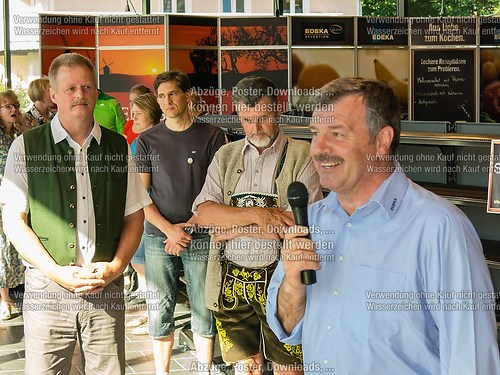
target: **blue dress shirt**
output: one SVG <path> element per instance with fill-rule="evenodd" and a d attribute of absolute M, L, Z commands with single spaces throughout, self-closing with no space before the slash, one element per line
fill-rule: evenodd
<path fill-rule="evenodd" d="M 285 333 L 276 317 L 276 302 L 278 290 L 285 273 L 280 263 L 272 278 L 268 292 L 267 318 L 271 327 L 281 341 L 291 344 L 302 342 L 305 374 L 332 373 L 342 375 L 403 375 L 407 374 L 500 375 L 499 349 L 496 339 L 495 304 L 493 287 L 477 233 L 464 213 L 447 201 L 413 183 L 400 171 L 396 171 L 380 186 L 368 203 L 358 208 L 350 217 L 340 205 L 335 192 L 308 207 L 311 236 L 321 257 L 321 268 L 317 273 L 317 283 L 306 287 L 306 314 L 289 336 Z"/>

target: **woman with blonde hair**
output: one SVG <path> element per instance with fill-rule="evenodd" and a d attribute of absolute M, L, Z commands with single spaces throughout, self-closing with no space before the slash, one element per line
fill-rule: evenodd
<path fill-rule="evenodd" d="M 0 214 L 0 319 L 5 320 L 12 318 L 12 312 L 13 302 L 9 295 L 9 288 L 13 288 L 23 283 L 24 279 L 24 267 L 21 262 L 17 252 L 4 234 L 2 219 Z M 22 118 L 18 98 L 14 91 L 9 90 L 0 93 L 0 183 L 3 178 L 8 151 L 14 139 L 19 134 L 19 123 Z"/>
<path fill-rule="evenodd" d="M 140 95 L 132 101 L 131 109 L 133 122 L 132 129 L 133 133 L 139 134 L 144 131 L 159 123 L 163 114 L 155 95 L 151 93 L 145 93 L 147 94 Z M 136 138 L 131 144 L 132 153 L 135 153 Z"/>
<path fill-rule="evenodd" d="M 49 79 L 44 77 L 31 81 L 28 87 L 28 95 L 33 104 L 29 111 L 26 114 L 26 120 L 25 124 L 30 128 L 32 128 L 50 122 L 56 112 L 54 105 L 50 97 L 50 86 Z"/>
<path fill-rule="evenodd" d="M 162 111 L 158 103 L 155 95 L 151 93 L 146 93 L 135 98 L 132 102 L 131 106 L 133 123 L 132 128 L 133 132 L 138 134 L 151 128 L 155 125 L 159 123 L 162 115 Z M 145 298 L 140 293 L 146 291 L 145 270 L 145 253 L 143 240 L 142 238 L 139 246 L 131 261 L 132 268 L 136 271 L 138 279 L 138 290 L 131 293 L 128 297 L 129 303 L 135 298 L 140 300 Z M 148 322 L 147 311 L 144 314 L 132 320 L 125 325 L 129 328 L 133 328 L 132 333 L 138 335 L 144 335 L 148 334 Z M 137 138 L 131 143 L 131 149 L 134 154 Z"/>
<path fill-rule="evenodd" d="M 150 88 L 142 84 L 137 84 L 130 89 L 129 96 L 129 108 L 132 113 L 132 108 L 133 102 L 138 96 L 143 95 L 148 93 L 152 93 Z M 126 138 L 128 143 L 131 144 L 138 137 L 138 133 L 134 132 L 132 128 L 134 122 L 131 114 L 130 118 L 132 118 L 126 122 L 124 126 L 123 134 Z"/>

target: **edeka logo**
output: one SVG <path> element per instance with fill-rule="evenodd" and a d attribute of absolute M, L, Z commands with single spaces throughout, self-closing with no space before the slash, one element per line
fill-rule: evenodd
<path fill-rule="evenodd" d="M 311 25 L 308 25 L 303 28 L 303 35 L 305 39 L 320 39 L 335 40 L 339 38 L 337 37 L 344 33 L 344 29 L 341 25 L 337 24 L 330 24 L 332 25 L 324 24 L 315 24 Z"/>
<path fill-rule="evenodd" d="M 394 35 L 379 34 L 376 34 L 372 35 L 372 40 L 375 41 L 393 41 L 394 39 Z"/>
<path fill-rule="evenodd" d="M 321 35 L 328 34 L 328 29 L 324 28 L 309 28 L 305 29 L 305 34 L 313 34 L 315 35 L 319 34 Z"/>
<path fill-rule="evenodd" d="M 335 35 L 339 35 L 343 33 L 343 31 L 344 31 L 342 26 L 337 24 L 332 24 L 329 29 L 331 34 Z"/>

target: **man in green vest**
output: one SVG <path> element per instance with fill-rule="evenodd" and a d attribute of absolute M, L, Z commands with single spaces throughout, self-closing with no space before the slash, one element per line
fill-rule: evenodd
<path fill-rule="evenodd" d="M 86 374 L 125 374 L 123 273 L 139 243 L 143 227 L 143 210 L 151 201 L 137 174 L 125 140 L 121 135 L 100 126 L 94 121 L 93 112 L 98 94 L 95 68 L 91 61 L 76 53 L 62 54 L 51 63 L 49 73 L 51 99 L 58 105 L 58 113 L 50 123 L 36 128 L 17 138 L 9 151 L 4 178 L 0 190 L 0 201 L 3 205 L 4 231 L 22 256 L 27 267 L 23 305 L 26 348 L 25 374 L 69 374 L 77 337 L 79 340 Z"/>
<path fill-rule="evenodd" d="M 274 374 L 302 374 L 300 345 L 283 345 L 269 328 L 265 317 L 267 285 L 280 257 L 281 242 L 285 229 L 294 223 L 286 197 L 288 185 L 297 180 L 303 182 L 308 189 L 310 203 L 323 197 L 319 180 L 309 155 L 309 143 L 289 138 L 282 133 L 278 124 L 280 110 L 277 97 L 278 91 L 272 82 L 262 77 L 247 77 L 240 81 L 232 91 L 235 107 L 246 135 L 245 139 L 230 143 L 220 148 L 209 167 L 204 185 L 193 205 L 199 225 L 211 228 L 214 234 L 213 239 L 225 246 L 222 263 L 218 261 L 220 254 L 210 254 L 206 281 L 206 305 L 214 311 L 222 355 L 225 362 L 234 364 L 236 373 L 245 373 L 259 374 L 263 372 L 264 357 L 272 362 Z"/>

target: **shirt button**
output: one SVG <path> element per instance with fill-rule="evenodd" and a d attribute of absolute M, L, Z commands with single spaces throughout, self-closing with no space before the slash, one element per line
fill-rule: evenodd
<path fill-rule="evenodd" d="M 75 244 L 73 243 L 69 243 L 68 246 L 68 248 L 73 249 L 75 246 Z"/>
<path fill-rule="evenodd" d="M 352 227 L 352 223 L 348 222 L 347 225 L 348 228 L 351 228 Z"/>
<path fill-rule="evenodd" d="M 256 170 L 256 173 L 259 173 L 259 170 Z"/>
<path fill-rule="evenodd" d="M 338 291 L 336 288 L 334 291 L 333 289 L 333 295 L 336 296 L 337 296 L 339 292 Z"/>
<path fill-rule="evenodd" d="M 339 260 L 341 263 L 344 259 L 344 256 L 342 255 L 339 256 Z"/>
<path fill-rule="evenodd" d="M 326 328 L 329 332 L 330 331 L 332 327 L 329 323 Z"/>
<path fill-rule="evenodd" d="M 75 190 L 76 188 L 76 186 L 75 185 L 71 185 L 70 188 L 71 190 Z"/>
<path fill-rule="evenodd" d="M 74 204 L 70 204 L 69 207 L 70 209 L 74 209 L 75 207 L 75 205 Z"/>
<path fill-rule="evenodd" d="M 70 228 L 75 228 L 75 224 L 74 223 L 70 223 L 68 224 Z"/>

